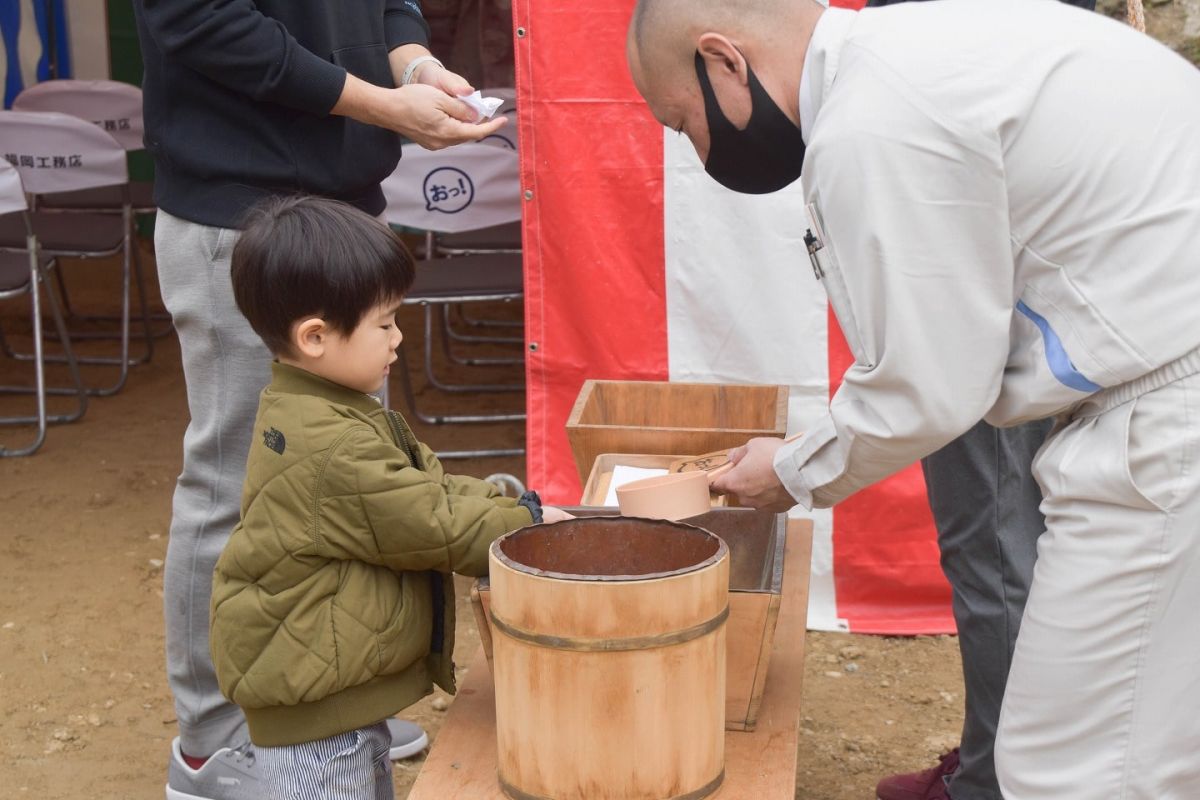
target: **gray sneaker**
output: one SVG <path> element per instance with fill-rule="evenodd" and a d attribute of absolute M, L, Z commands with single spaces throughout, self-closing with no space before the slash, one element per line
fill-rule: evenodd
<path fill-rule="evenodd" d="M 389 754 L 391 760 L 399 760 L 409 758 L 422 752 L 430 743 L 424 730 L 418 725 L 412 722 L 392 717 L 387 719 L 388 728 L 392 738 L 392 743 Z"/>
<path fill-rule="evenodd" d="M 193 770 L 183 761 L 179 737 L 173 740 L 166 789 L 166 800 L 263 800 L 265 793 L 256 764 L 253 744 L 247 743 L 236 748 L 222 748 L 215 753 L 197 770 Z"/>

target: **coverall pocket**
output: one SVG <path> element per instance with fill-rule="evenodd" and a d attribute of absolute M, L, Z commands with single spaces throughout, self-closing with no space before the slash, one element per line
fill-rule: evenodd
<path fill-rule="evenodd" d="M 1195 377 L 1174 383 L 1133 399 L 1128 415 L 1124 451 L 1127 477 L 1131 486 L 1146 502 L 1164 513 L 1171 511 L 1181 500 L 1181 490 L 1193 465 L 1200 436 L 1200 426 L 1190 419 L 1189 408 L 1189 383 L 1196 381 Z"/>
<path fill-rule="evenodd" d="M 1090 502 L 1151 511 L 1163 510 L 1136 484 L 1133 475 L 1137 472 L 1130 460 L 1131 421 L 1136 401 L 1131 401 L 1098 415 L 1077 418 L 1050 436 L 1034 461 L 1033 473 L 1045 497 L 1043 508 L 1048 520 L 1075 501 L 1087 498 Z"/>
<path fill-rule="evenodd" d="M 876 364 L 867 351 L 846 284 L 832 244 L 826 237 L 819 209 L 815 203 L 809 203 L 806 208 L 809 226 L 805 239 L 814 273 L 817 279 L 823 283 L 830 305 L 857 364 L 873 368 Z"/>

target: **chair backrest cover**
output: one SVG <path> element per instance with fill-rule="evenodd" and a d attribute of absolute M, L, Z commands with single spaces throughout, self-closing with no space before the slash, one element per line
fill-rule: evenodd
<path fill-rule="evenodd" d="M 118 141 L 128 151 L 144 149 L 143 101 L 141 89 L 132 85 L 112 80 L 83 80 L 63 79 L 40 82 L 22 91 L 13 102 L 12 109 L 19 111 L 47 111 L 64 113 L 92 122 Z"/>
<path fill-rule="evenodd" d="M 382 184 L 388 206 L 383 215 L 389 223 L 445 233 L 458 233 L 516 221 L 521 218 L 521 199 L 519 179 L 519 160 L 516 152 L 486 144 L 470 143 L 432 152 L 413 144 L 405 145 L 398 167 Z"/>
<path fill-rule="evenodd" d="M 36 194 L 70 191 L 128 183 L 126 152 L 116 140 L 100 128 L 77 117 L 55 112 L 1 111 L 0 116 L 0 156 L 17 168 L 26 191 Z"/>
<path fill-rule="evenodd" d="M 28 205 L 18 170 L 6 161 L 0 159 L 0 216 L 25 210 Z"/>

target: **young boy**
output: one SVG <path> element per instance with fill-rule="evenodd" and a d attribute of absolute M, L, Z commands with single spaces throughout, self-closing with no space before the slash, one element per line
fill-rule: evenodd
<path fill-rule="evenodd" d="M 534 493 L 508 499 L 483 480 L 445 474 L 433 452 L 417 441 L 403 419 L 369 395 L 382 387 L 402 338 L 394 316 L 415 275 L 411 255 L 384 224 L 343 203 L 307 196 L 266 202 L 255 211 L 232 253 L 232 282 L 238 307 L 275 356 L 272 382 L 261 394 L 238 524 L 220 558 L 214 576 L 210 640 L 221 691 L 242 708 L 272 798 L 392 798 L 389 736 L 384 720 L 431 692 L 433 682 L 453 694 L 454 596 L 452 574 L 486 575 L 489 544 L 504 533 L 533 523 L 567 518 L 565 512 L 541 505 Z"/>

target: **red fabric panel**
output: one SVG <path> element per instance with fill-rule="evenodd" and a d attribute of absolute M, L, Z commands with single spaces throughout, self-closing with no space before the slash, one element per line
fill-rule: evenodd
<path fill-rule="evenodd" d="M 950 588 L 940 568 L 936 533 L 928 503 L 920 464 L 914 464 L 885 480 L 857 493 L 834 508 L 833 537 L 834 578 L 838 617 L 846 619 L 852 632 L 894 634 L 954 633 L 955 625 L 950 606 Z M 830 392 L 835 392 L 854 360 L 831 308 L 828 326 Z"/>
<path fill-rule="evenodd" d="M 513 0 L 514 26 L 527 34 L 515 38 L 522 186 L 534 196 L 527 202 L 523 221 L 527 335 L 528 483 L 549 503 L 577 503 L 581 489 L 564 426 L 584 379 L 666 380 L 668 374 L 663 235 L 663 132 L 636 91 L 625 63 L 625 38 L 634 0 L 606 4 L 557 2 L 553 0 Z"/>

